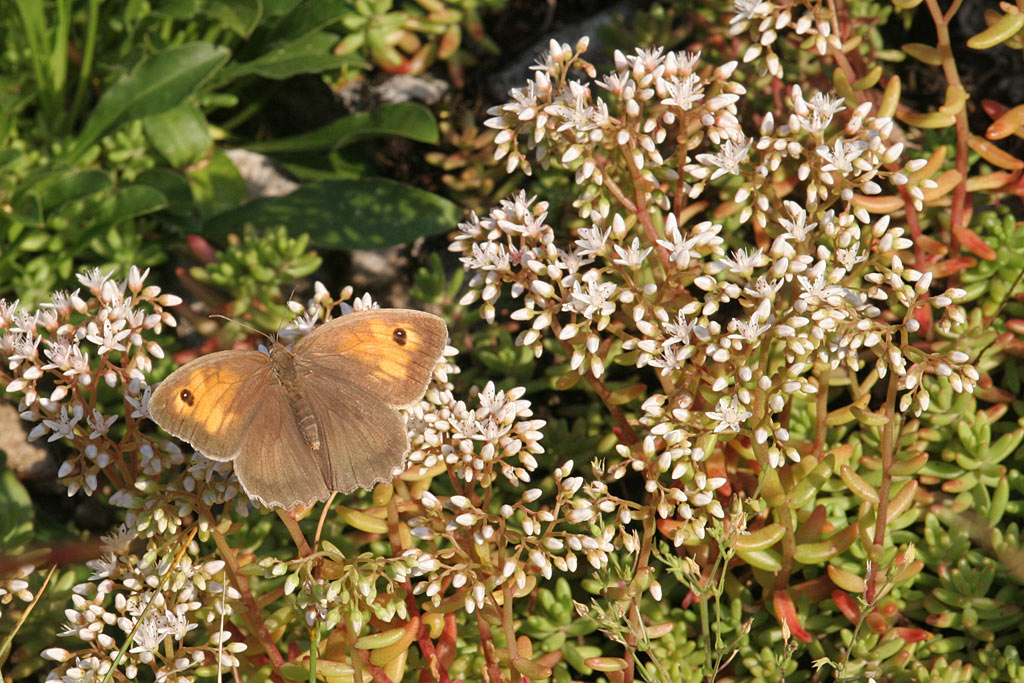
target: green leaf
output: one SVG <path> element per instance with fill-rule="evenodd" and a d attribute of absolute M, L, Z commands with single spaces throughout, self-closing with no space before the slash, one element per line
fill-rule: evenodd
<path fill-rule="evenodd" d="M 206 15 L 219 22 L 226 28 L 243 38 L 248 38 L 258 25 L 263 14 L 263 8 L 260 0 L 208 0 L 207 4 L 203 11 Z"/>
<path fill-rule="evenodd" d="M 161 192 L 167 200 L 166 210 L 176 215 L 187 216 L 192 213 L 193 203 L 192 191 L 187 180 L 183 174 L 166 168 L 154 168 L 143 172 L 136 179 L 136 184 L 147 185 Z"/>
<path fill-rule="evenodd" d="M 192 19 L 199 10 L 199 0 L 155 0 L 152 4 L 152 10 L 154 14 L 181 20 L 185 20 Z"/>
<path fill-rule="evenodd" d="M 238 231 L 247 223 L 261 229 L 285 224 L 293 235 L 308 233 L 316 246 L 344 250 L 377 248 L 409 242 L 419 237 L 442 233 L 454 229 L 461 216 L 461 208 L 440 196 L 386 179 L 328 181 L 307 184 L 288 196 L 256 199 L 237 209 L 214 216 L 205 222 L 205 235 L 214 236 Z"/>
<path fill-rule="evenodd" d="M 168 48 L 154 55 L 148 56 L 129 73 L 122 77 L 103 94 L 84 126 L 77 140 L 69 151 L 70 158 L 75 159 L 110 129 L 126 118 L 140 118 L 161 113 L 179 105 L 182 101 L 201 87 L 230 57 L 229 49 L 202 42 L 193 42 Z"/>
<path fill-rule="evenodd" d="M 22 152 L 15 149 L 8 148 L 0 150 L 0 169 L 2 169 L 22 156 Z"/>
<path fill-rule="evenodd" d="M 218 75 L 217 84 L 225 84 L 245 76 L 255 75 L 274 80 L 281 80 L 297 74 L 310 73 L 320 73 L 360 61 L 350 55 L 338 56 L 331 53 L 331 49 L 337 42 L 337 36 L 325 33 L 319 33 L 314 35 L 273 48 L 263 53 L 257 58 L 243 62 L 234 62 L 222 70 Z"/>
<path fill-rule="evenodd" d="M 148 185 L 141 184 L 124 187 L 102 204 L 96 222 L 115 224 L 140 216 L 150 214 L 165 208 L 168 204 L 167 198 L 158 190 Z"/>
<path fill-rule="evenodd" d="M 383 105 L 377 112 L 365 112 L 341 118 L 323 127 L 305 134 L 258 143 L 247 144 L 247 149 L 264 153 L 289 152 L 338 149 L 358 140 L 376 136 L 395 135 L 423 143 L 436 144 L 439 139 L 437 123 L 431 111 L 419 103 L 407 102 Z"/>
<path fill-rule="evenodd" d="M 267 17 L 277 17 L 291 12 L 294 8 L 302 0 L 263 0 L 263 4 L 264 12 Z"/>
<path fill-rule="evenodd" d="M 351 0 L 308 0 L 297 4 L 288 14 L 284 16 L 271 32 L 265 43 L 269 44 L 296 41 L 338 21 L 344 16 L 352 13 Z"/>
<path fill-rule="evenodd" d="M 200 215 L 204 217 L 236 208 L 249 196 L 245 183 L 234 164 L 223 152 L 216 150 L 207 164 L 188 172 L 193 198 Z"/>
<path fill-rule="evenodd" d="M 33 538 L 34 512 L 31 499 L 27 491 L 15 475 L 6 465 L 6 456 L 4 453 L 0 467 L 0 536 L 0 548 L 10 551 L 18 551 Z"/>
<path fill-rule="evenodd" d="M 197 161 L 207 154 L 213 143 L 207 127 L 207 121 L 195 103 L 185 103 L 162 113 L 147 117 L 143 121 L 146 133 L 151 143 L 170 163 L 172 167 L 181 168 Z"/>
<path fill-rule="evenodd" d="M 49 212 L 67 202 L 104 191 L 112 186 L 112 181 L 107 171 L 95 170 L 75 171 L 62 174 L 56 174 L 34 186 L 30 191 L 29 195 L 38 199 L 44 212 Z"/>

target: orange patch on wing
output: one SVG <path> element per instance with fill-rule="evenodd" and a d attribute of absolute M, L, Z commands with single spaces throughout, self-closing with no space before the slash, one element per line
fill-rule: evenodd
<path fill-rule="evenodd" d="M 393 372 L 389 376 L 404 376 L 404 364 L 391 354 L 401 354 L 413 353 L 422 348 L 424 341 L 413 327 L 380 320 L 360 322 L 365 329 L 347 330 L 345 334 L 338 335 L 338 342 L 336 352 L 346 354 L 356 358 L 365 360 L 382 367 L 390 365 L 398 368 L 397 373 Z M 405 336 L 402 344 L 398 343 L 394 337 L 396 330 L 402 330 Z"/>
<path fill-rule="evenodd" d="M 375 366 L 370 374 L 375 378 L 385 380 L 403 378 L 408 375 L 412 358 L 408 356 L 402 357 L 391 357 L 382 359 L 378 358 Z"/>
<path fill-rule="evenodd" d="M 236 399 L 247 377 L 242 374 L 220 366 L 198 368 L 189 375 L 183 389 L 192 392 L 194 402 L 190 406 L 179 396 L 175 402 L 175 410 L 180 414 L 186 414 L 207 433 L 213 434 L 223 430 L 237 428 L 236 422 L 243 416 L 237 411 L 232 412 L 231 408 L 236 405 Z"/>

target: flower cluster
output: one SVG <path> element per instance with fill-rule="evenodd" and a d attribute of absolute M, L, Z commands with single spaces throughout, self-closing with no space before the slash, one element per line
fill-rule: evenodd
<path fill-rule="evenodd" d="M 71 496 L 80 491 L 92 496 L 102 489 L 114 504 L 127 509 L 126 523 L 138 533 L 174 533 L 200 500 L 206 505 L 233 499 L 238 485 L 227 477 L 231 466 L 201 458 L 187 460 L 177 443 L 152 436 L 148 421 L 149 376 L 154 360 L 164 358 L 164 350 L 154 336 L 177 323 L 168 308 L 182 303 L 180 298 L 145 283 L 148 273 L 133 267 L 126 279 L 119 281 L 97 269 L 77 276 L 83 289 L 55 293 L 51 300 L 31 313 L 14 303 L 0 301 L 0 356 L 7 364 L 0 371 L 0 379 L 8 393 L 20 393 L 19 409 L 22 419 L 36 423 L 28 438 L 68 443 L 68 455 L 57 474 Z M 120 406 L 104 400 L 111 389 L 121 393 Z M 186 465 L 187 476 L 167 478 L 166 473 L 177 471 Z M 239 510 L 245 510 L 245 500 L 238 498 Z"/>
<path fill-rule="evenodd" d="M 37 568 L 31 564 L 27 564 L 0 578 L 0 606 L 10 605 L 15 599 L 25 603 L 29 603 L 36 599 L 27 580 Z"/>
<path fill-rule="evenodd" d="M 788 29 L 803 39 L 800 45 L 801 49 L 812 49 L 819 55 L 824 56 L 830 48 L 842 50 L 842 43 L 832 31 L 832 12 L 819 5 L 795 16 L 790 4 L 777 4 L 768 0 L 734 0 L 734 14 L 730 20 L 729 35 L 734 36 L 747 35 L 751 43 L 744 52 L 742 58 L 743 63 L 751 63 L 763 56 L 765 69 L 770 75 L 781 79 L 785 73 L 777 53 L 773 48 L 779 37 L 779 32 Z"/>
<path fill-rule="evenodd" d="M 116 657 L 124 638 L 131 634 L 132 644 L 122 660 L 124 675 L 133 680 L 141 671 L 148 669 L 159 677 L 181 680 L 197 667 L 213 663 L 227 669 L 238 666 L 237 654 L 246 650 L 245 642 L 228 642 L 233 633 L 223 627 L 233 612 L 232 604 L 240 598 L 238 591 L 226 585 L 225 563 L 218 559 L 194 565 L 187 555 L 180 562 L 174 563 L 177 548 L 158 548 L 153 546 L 141 557 L 131 551 L 136 533 L 123 525 L 117 532 L 102 538 L 103 556 L 86 564 L 93 571 L 89 581 L 75 586 L 72 597 L 73 608 L 65 610 L 68 620 L 59 636 L 75 638 L 86 643 L 87 648 L 73 653 L 61 647 L 52 647 L 42 652 L 45 658 L 66 664 L 61 671 L 52 673 L 48 680 L 74 681 L 102 679 Z M 185 635 L 201 626 L 211 633 L 199 646 L 185 643 Z M 107 632 L 113 627 L 123 634 L 120 639 Z"/>
<path fill-rule="evenodd" d="M 964 319 L 953 303 L 964 295 L 961 289 L 931 292 L 932 275 L 904 266 L 900 255 L 913 245 L 887 215 L 873 218 L 857 199 L 881 192 L 883 182 L 908 185 L 916 203 L 933 181 L 911 177 L 921 164 L 912 162 L 902 171 L 885 170 L 901 156 L 902 144 L 889 144 L 894 122 L 871 116 L 871 104 L 860 105 L 841 122 L 836 116 L 846 108 L 841 98 L 792 88 L 784 125 L 775 125 L 775 112 L 762 113 L 757 134 L 740 124 L 756 116 L 737 109 L 744 87 L 730 78 L 737 64 L 702 68 L 698 54 L 638 50 L 635 56 L 616 54 L 616 70 L 597 82 L 606 97 L 593 97 L 590 85 L 568 79 L 586 45 L 582 40 L 576 51 L 554 43 L 528 86 L 513 93 L 512 102 L 494 109 L 488 125 L 499 130 L 497 155 L 530 172 L 524 148 L 532 148 L 543 165 L 558 165 L 574 172 L 579 190 L 574 204 L 590 225 L 564 236 L 546 222 L 548 205 L 519 193 L 484 216 L 464 222 L 452 247 L 473 274 L 463 306 L 479 302 L 484 317 L 492 321 L 505 293 L 517 302 L 509 317 L 523 324 L 517 342 L 542 355 L 544 334 L 555 336 L 565 352 L 568 373 L 583 376 L 605 397 L 604 377 L 612 363 L 655 374 L 656 391 L 636 387 L 641 412 L 630 417 L 613 401 L 606 401 L 619 429 L 619 460 L 603 473 L 615 480 L 630 471 L 643 473 L 648 499 L 676 544 L 703 536 L 708 518 L 724 516 L 716 491 L 726 483 L 723 443 L 736 438 L 750 445 L 761 467 L 775 468 L 803 457 L 815 435 L 790 433 L 793 406 L 827 408 L 817 395 L 828 390 L 832 374 L 871 370 L 877 378 L 896 377 L 900 409 L 919 414 L 930 402 L 923 375 L 938 375 L 959 391 L 971 391 L 980 377 L 965 353 L 930 354 L 910 345 L 922 308 L 946 313 L 938 327 L 944 330 Z M 726 223 L 752 232 L 758 246 L 729 250 Z M 629 516 L 630 502 L 606 497 L 603 511 Z"/>
<path fill-rule="evenodd" d="M 103 495 L 124 511 L 125 525 L 103 541 L 104 557 L 89 563 L 91 579 L 76 586 L 62 635 L 85 643 L 84 649 L 52 647 L 43 654 L 61 665 L 50 674 L 53 680 L 101 679 L 110 669 L 129 633 L 132 643 L 118 668 L 131 678 L 146 668 L 159 678 L 189 680 L 200 666 L 234 667 L 244 644 L 227 642 L 232 635 L 222 627 L 242 595 L 225 585 L 224 562 L 205 555 L 195 543 L 176 561 L 183 526 L 194 523 L 204 540 L 212 533 L 223 537 L 230 515 L 218 524 L 208 512 L 213 505 L 224 504 L 240 518 L 251 511 L 228 462 L 216 462 L 157 435 L 148 421 L 149 373 L 164 351 L 153 337 L 176 323 L 168 309 L 182 300 L 145 284 L 146 273 L 133 268 L 124 282 L 96 270 L 78 277 L 88 292 L 59 293 L 37 311 L 27 312 L 16 303 L 0 302 L 0 355 L 5 363 L 0 375 L 9 393 L 21 393 L 21 417 L 37 422 L 29 437 L 63 441 L 69 449 L 58 475 L 70 494 Z M 371 617 L 385 621 L 408 616 L 398 590 L 409 576 L 432 568 L 431 558 L 416 550 L 387 560 L 350 562 L 336 548 L 317 561 L 324 564 L 314 577 L 306 558 L 298 560 L 288 594 L 296 588 L 302 575 L 305 588 L 294 600 L 310 621 L 339 621 L 339 599 L 344 603 L 349 625 L 361 625 Z M 344 290 L 338 303 L 319 282 L 309 302 L 288 304 L 298 316 L 281 336 L 291 340 L 309 331 L 341 303 L 343 308 L 362 310 L 376 306 L 367 296 L 346 304 L 352 291 Z M 4 583 L 0 600 L 31 599 L 24 577 L 28 567 Z M 422 442 L 421 428 L 429 421 L 436 436 L 440 423 L 429 412 L 431 403 L 412 408 L 410 426 Z M 518 474 L 535 467 L 535 432 L 516 424 L 525 442 Z M 452 397 L 447 375 L 458 370 L 454 364 L 439 363 L 432 395 Z M 508 440 L 503 427 L 496 424 L 495 443 Z M 270 577 L 290 563 L 270 563 Z M 377 591 L 377 579 L 387 579 L 384 592 Z"/>

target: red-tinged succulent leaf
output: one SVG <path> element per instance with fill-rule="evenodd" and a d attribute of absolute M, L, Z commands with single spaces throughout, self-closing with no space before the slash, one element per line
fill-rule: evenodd
<path fill-rule="evenodd" d="M 400 60 L 394 63 L 380 62 L 377 65 L 383 72 L 395 74 L 406 74 L 413 71 L 413 67 L 412 62 L 403 56 Z"/>
<path fill-rule="evenodd" d="M 1001 345 L 1001 349 L 1006 353 L 1019 357 L 1024 357 L 1024 340 L 1018 339 L 1013 339 L 1006 343 Z"/>
<path fill-rule="evenodd" d="M 1005 320 L 1005 326 L 1009 332 L 998 336 L 996 342 L 997 345 L 1001 345 L 1010 341 L 1013 339 L 1013 335 L 1024 335 L 1024 319 L 1013 318 Z"/>
<path fill-rule="evenodd" d="M 929 306 L 918 307 L 914 312 L 914 318 L 921 325 L 920 334 L 925 338 L 930 338 L 932 330 L 933 320 L 932 308 Z"/>
<path fill-rule="evenodd" d="M 998 140 L 1016 134 L 1024 125 L 1024 105 L 1018 105 L 1009 109 L 995 120 L 986 130 L 985 137 L 990 140 Z"/>
<path fill-rule="evenodd" d="M 872 630 L 872 631 L 881 635 L 887 633 L 890 629 L 890 625 L 883 616 L 876 611 L 874 611 L 865 616 L 865 625 Z"/>
<path fill-rule="evenodd" d="M 795 539 L 798 544 L 813 542 L 819 540 L 824 531 L 824 527 L 827 521 L 827 512 L 823 505 L 817 505 L 811 513 L 800 525 L 795 534 Z"/>
<path fill-rule="evenodd" d="M 671 538 L 674 531 L 684 525 L 684 522 L 680 520 L 666 519 L 661 519 L 659 518 L 656 523 L 657 528 L 660 533 L 669 538 Z"/>
<path fill-rule="evenodd" d="M 860 616 L 860 609 L 856 600 L 848 594 L 839 590 L 832 592 L 832 598 L 834 602 L 847 619 L 854 624 L 858 623 Z"/>
<path fill-rule="evenodd" d="M 1021 176 L 1017 181 L 1010 185 L 1007 191 L 1012 194 L 1019 197 L 1024 197 L 1024 176 Z"/>
<path fill-rule="evenodd" d="M 788 592 L 789 591 L 777 591 L 773 596 L 773 604 L 777 618 L 781 624 L 785 624 L 793 636 L 802 642 L 807 643 L 812 642 L 812 637 L 801 625 L 792 599 Z"/>
<path fill-rule="evenodd" d="M 987 98 L 980 101 L 982 108 L 989 117 L 994 120 L 998 118 L 1007 111 L 1010 107 L 992 99 Z"/>
<path fill-rule="evenodd" d="M 811 603 L 816 603 L 826 599 L 830 596 L 835 587 L 828 575 L 824 575 L 789 587 L 792 594 L 806 596 Z"/>
<path fill-rule="evenodd" d="M 203 237 L 193 233 L 186 235 L 187 244 L 199 262 L 205 265 L 212 263 L 216 260 L 216 249 Z"/>
<path fill-rule="evenodd" d="M 982 411 L 990 421 L 990 424 L 993 424 L 1001 419 L 1008 410 L 1009 404 L 1017 396 L 1012 396 L 1012 398 L 1003 400 L 1005 402 L 998 403 Z"/>
<path fill-rule="evenodd" d="M 906 642 L 910 643 L 921 642 L 930 638 L 931 634 L 923 629 L 907 627 L 897 627 L 892 630 L 895 634 Z"/>
<path fill-rule="evenodd" d="M 1017 398 L 1015 394 L 1006 390 L 991 386 L 985 387 L 977 386 L 974 394 L 977 398 L 982 401 L 1000 404 L 1006 402 L 1011 402 Z"/>
<path fill-rule="evenodd" d="M 962 246 L 980 258 L 993 262 L 996 258 L 996 252 L 984 242 L 984 240 L 968 228 L 962 227 L 958 227 L 953 230 L 955 236 L 960 242 Z"/>
<path fill-rule="evenodd" d="M 948 253 L 948 247 L 945 243 L 923 234 L 914 237 L 915 246 L 919 247 L 926 253 L 939 256 L 942 256 Z"/>
<path fill-rule="evenodd" d="M 930 269 L 934 277 L 941 279 L 949 276 L 962 270 L 974 267 L 978 263 L 975 258 L 967 256 L 958 256 L 960 257 L 948 258 L 943 260 L 935 264 Z"/>
<path fill-rule="evenodd" d="M 958 622 L 955 616 L 951 611 L 945 611 L 939 613 L 926 616 L 925 621 L 927 624 L 935 628 L 949 628 Z"/>

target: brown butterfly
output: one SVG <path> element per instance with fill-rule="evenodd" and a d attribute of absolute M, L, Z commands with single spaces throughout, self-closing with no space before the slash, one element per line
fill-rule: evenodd
<path fill-rule="evenodd" d="M 412 310 L 394 309 L 350 313 L 325 323 L 288 348 L 274 340 L 269 353 L 237 350 L 221 351 L 195 359 L 174 372 L 154 390 L 148 404 L 151 417 L 169 433 L 184 440 L 214 461 L 234 461 L 234 470 L 245 492 L 265 505 L 288 509 L 326 499 L 332 490 L 346 493 L 390 480 L 403 465 L 408 443 L 405 421 L 397 408 L 410 406 L 421 398 L 447 343 L 447 329 L 440 317 Z"/>

